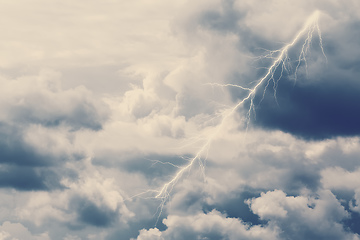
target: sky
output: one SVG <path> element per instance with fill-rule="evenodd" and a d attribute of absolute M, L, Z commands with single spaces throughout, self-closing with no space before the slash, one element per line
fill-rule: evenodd
<path fill-rule="evenodd" d="M 360 239 L 360 11 L 360 2 L 356 0 L 287 1 L 283 0 L 204 0 L 192 1 L 138 0 L 134 1 L 114 0 L 16 0 L 0 0 L 0 239 L 5 240 L 78 240 L 82 239 L 117 240 L 245 239 L 249 240 L 302 239 Z"/>

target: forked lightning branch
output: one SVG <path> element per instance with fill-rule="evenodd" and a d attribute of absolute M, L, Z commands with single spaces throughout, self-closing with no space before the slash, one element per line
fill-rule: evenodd
<path fill-rule="evenodd" d="M 271 65 L 267 69 L 263 76 L 255 81 L 255 87 L 249 88 L 234 84 L 228 84 L 208 83 L 214 86 L 225 87 L 235 87 L 247 92 L 244 98 L 243 98 L 231 107 L 222 112 L 221 118 L 220 122 L 207 137 L 194 156 L 190 159 L 186 165 L 178 167 L 178 171 L 161 187 L 157 189 L 148 190 L 139 194 L 134 197 L 146 194 L 154 194 L 148 198 L 160 199 L 160 204 L 158 208 L 158 220 L 162 212 L 166 202 L 168 201 L 175 186 L 190 169 L 196 164 L 198 164 L 202 170 L 204 167 L 208 150 L 218 134 L 224 130 L 226 120 L 232 117 L 240 107 L 244 106 L 244 103 L 248 102 L 249 106 L 246 111 L 247 127 L 249 123 L 252 112 L 256 110 L 255 109 L 254 99 L 256 94 L 260 91 L 262 85 L 264 86 L 262 94 L 263 99 L 269 85 L 272 83 L 274 90 L 274 96 L 276 101 L 276 91 L 278 83 L 283 77 L 284 71 L 289 72 L 288 66 L 291 65 L 289 55 L 289 51 L 302 40 L 301 48 L 299 53 L 297 59 L 294 59 L 295 65 L 293 72 L 296 81 L 297 76 L 300 65 L 303 64 L 307 67 L 307 62 L 306 58 L 310 50 L 312 40 L 315 34 L 318 36 L 319 46 L 327 62 L 327 60 L 324 52 L 321 33 L 318 23 L 318 20 L 321 13 L 320 11 L 315 11 L 306 21 L 303 27 L 295 36 L 292 40 L 280 49 L 270 51 L 261 58 L 268 58 L 272 60 Z M 275 74 L 276 72 L 281 74 Z"/>

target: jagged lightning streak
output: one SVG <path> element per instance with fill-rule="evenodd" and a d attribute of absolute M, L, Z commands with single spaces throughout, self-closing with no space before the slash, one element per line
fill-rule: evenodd
<path fill-rule="evenodd" d="M 265 93 L 271 82 L 273 83 L 274 95 L 276 102 L 276 91 L 278 83 L 283 75 L 284 71 L 288 71 L 288 66 L 290 59 L 288 55 L 289 50 L 298 43 L 301 39 L 305 37 L 304 43 L 302 44 L 296 67 L 294 72 L 295 82 L 297 77 L 297 72 L 302 61 L 307 68 L 306 56 L 310 50 L 310 47 L 314 32 L 316 31 L 318 35 L 320 48 L 327 62 L 323 47 L 320 29 L 318 23 L 320 12 L 316 10 L 307 20 L 301 30 L 296 35 L 293 40 L 280 49 L 270 52 L 261 58 L 269 58 L 273 60 L 271 66 L 267 68 L 265 75 L 261 78 L 257 80 L 255 86 L 251 88 L 244 87 L 234 84 L 226 84 L 210 83 L 208 85 L 226 87 L 235 87 L 248 92 L 248 94 L 235 105 L 222 113 L 220 123 L 214 128 L 212 133 L 208 136 L 203 144 L 196 153 L 194 157 L 190 158 L 188 163 L 182 167 L 176 166 L 179 169 L 173 177 L 169 181 L 164 184 L 160 190 L 151 190 L 144 192 L 146 193 L 151 192 L 156 194 L 152 198 L 160 199 L 161 203 L 158 208 L 159 215 L 157 221 L 162 213 L 164 206 L 177 182 L 181 179 L 185 172 L 189 171 L 197 161 L 200 167 L 205 177 L 204 168 L 204 162 L 207 157 L 207 152 L 216 136 L 223 130 L 226 120 L 234 114 L 245 102 L 249 101 L 250 105 L 246 115 L 247 122 L 246 127 L 248 127 L 251 115 L 255 110 L 254 98 L 261 85 L 265 84 L 262 98 L 260 102 L 264 99 Z M 275 78 L 275 72 L 279 69 L 280 71 L 279 77 Z"/>

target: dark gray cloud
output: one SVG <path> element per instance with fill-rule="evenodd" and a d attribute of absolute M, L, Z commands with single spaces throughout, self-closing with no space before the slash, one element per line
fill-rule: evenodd
<path fill-rule="evenodd" d="M 60 182 L 61 178 L 58 174 L 59 172 L 64 177 L 68 177 L 71 179 L 76 179 L 76 174 L 71 170 L 61 167 L 66 161 L 82 158 L 81 153 L 67 154 L 69 153 L 53 154 L 46 152 L 42 152 L 23 140 L 23 129 L 16 126 L 3 123 L 0 123 L 0 188 L 12 188 L 23 191 L 38 190 L 43 190 L 50 191 L 55 189 L 64 188 Z"/>
<path fill-rule="evenodd" d="M 285 184 L 284 189 L 286 189 L 288 193 L 298 192 L 302 189 L 307 189 L 316 192 L 320 186 L 320 175 L 316 168 L 315 167 L 309 168 L 305 166 L 297 166 L 292 169 L 284 176 L 284 180 L 283 180 Z"/>
<path fill-rule="evenodd" d="M 341 26 L 337 26 L 332 33 L 327 32 L 323 34 L 323 46 L 329 62 L 327 66 L 319 64 L 321 61 L 325 62 L 324 56 L 322 56 L 318 45 L 319 39 L 315 35 L 308 57 L 308 64 L 310 73 L 316 68 L 317 73 L 313 76 L 306 76 L 304 62 L 299 69 L 297 83 L 294 85 L 294 70 L 296 66 L 302 44 L 298 44 L 289 52 L 289 56 L 292 60 L 293 67 L 279 82 L 276 102 L 274 98 L 273 82 L 268 87 L 266 98 L 260 103 L 263 93 L 260 88 L 255 101 L 258 105 L 256 109 L 256 119 L 252 118 L 254 125 L 269 129 L 276 129 L 293 134 L 301 138 L 318 140 L 340 136 L 357 136 L 360 132 L 360 128 L 358 124 L 360 117 L 358 103 L 360 94 L 359 73 L 359 50 L 360 34 L 357 30 L 360 23 L 354 20 L 343 22 Z M 230 32 L 239 36 L 239 48 L 256 56 L 268 54 L 265 49 L 273 50 L 280 48 L 285 44 L 271 41 L 256 33 L 246 26 L 242 20 L 247 12 L 242 13 L 233 7 L 233 1 L 222 1 L 221 9 L 201 13 L 198 20 L 201 27 L 220 33 Z M 230 83 L 238 84 L 239 79 L 249 83 L 264 76 L 266 69 L 257 71 L 256 67 L 265 68 L 272 64 L 273 59 L 262 59 L 247 71 L 240 74 L 235 72 L 229 77 Z M 246 96 L 247 92 L 240 92 L 236 89 L 230 89 L 235 101 Z M 280 69 L 274 76 L 279 77 Z M 250 107 L 247 103 L 246 108 Z"/>
<path fill-rule="evenodd" d="M 360 134 L 360 108 L 359 104 L 360 98 L 360 84 L 359 80 L 360 72 L 358 67 L 360 63 L 356 51 L 351 54 L 351 48 L 358 49 L 360 40 L 359 33 L 355 29 L 359 23 L 352 23 L 347 26 L 344 26 L 348 29 L 341 39 L 334 39 L 330 34 L 328 43 L 324 38 L 324 49 L 328 59 L 328 65 L 320 64 L 318 60 L 320 58 L 319 49 L 314 49 L 315 53 L 309 56 L 308 66 L 316 65 L 318 69 L 314 70 L 310 66 L 308 75 L 305 74 L 305 66 L 303 62 L 299 70 L 297 82 L 293 80 L 293 73 L 282 78 L 279 82 L 277 88 L 276 95 L 277 103 L 274 96 L 273 83 L 270 81 L 264 100 L 260 102 L 263 95 L 262 90 L 265 88 L 259 90 L 255 99 L 256 107 L 256 116 L 253 116 L 252 122 L 256 125 L 268 129 L 277 129 L 305 139 L 314 140 L 318 140 L 340 136 L 356 136 Z M 336 46 L 334 40 L 336 40 L 340 46 Z M 279 77 L 280 71 L 278 71 L 275 77 Z M 349 52 L 348 56 L 343 54 Z"/>
<path fill-rule="evenodd" d="M 88 202 L 81 206 L 78 210 L 79 218 L 82 222 L 95 226 L 101 227 L 105 227 L 110 226 L 117 216 L 117 213 L 106 208 L 101 208 L 90 202 Z"/>
<path fill-rule="evenodd" d="M 260 196 L 261 191 L 249 188 L 248 190 L 244 190 L 238 193 L 232 194 L 221 202 L 217 202 L 216 204 L 203 204 L 203 211 L 206 213 L 210 212 L 215 209 L 219 211 L 229 217 L 241 219 L 244 222 L 251 225 L 263 225 L 267 223 L 267 221 L 262 220 L 255 214 L 251 211 L 245 201 L 246 200 L 251 198 Z"/>
<path fill-rule="evenodd" d="M 119 216 L 117 209 L 113 210 L 105 205 L 98 205 L 86 198 L 82 197 L 74 197 L 71 202 L 71 209 L 75 209 L 79 223 L 103 228 L 104 227 L 109 227 L 116 222 Z"/>
<path fill-rule="evenodd" d="M 8 124 L 0 123 L 0 163 L 13 164 L 11 165 L 34 166 L 43 166 L 52 164 L 50 159 L 38 153 L 31 147 L 26 144 L 22 139 L 22 130 Z"/>
<path fill-rule="evenodd" d="M 360 100 L 360 84 L 355 82 L 354 79 L 347 79 L 335 75 L 328 78 L 318 79 L 309 84 L 303 84 L 299 83 L 294 86 L 294 83 L 290 81 L 283 81 L 279 83 L 277 94 L 276 93 L 278 106 L 273 97 L 273 91 L 271 86 L 269 86 L 267 98 L 256 107 L 256 119 L 252 119 L 255 125 L 270 129 L 278 129 L 306 139 L 313 139 L 318 140 L 340 136 L 355 136 L 360 134 L 360 127 L 358 123 L 360 122 L 360 108 L 358 103 Z"/>
<path fill-rule="evenodd" d="M 350 212 L 350 217 L 348 218 L 343 220 L 342 223 L 347 231 L 355 233 L 360 234 L 360 214 L 356 212 Z"/>
<path fill-rule="evenodd" d="M 72 111 L 68 114 L 56 114 L 53 116 L 45 114 L 44 118 L 41 115 L 43 114 L 34 113 L 32 109 L 18 109 L 18 113 L 16 114 L 16 118 L 22 120 L 19 120 L 23 123 L 27 124 L 31 123 L 43 125 L 47 127 L 55 127 L 64 124 L 68 126 L 73 130 L 78 130 L 82 128 L 86 128 L 94 130 L 100 130 L 102 127 L 103 119 L 98 115 L 95 107 L 90 103 L 85 102 L 76 105 Z"/>
<path fill-rule="evenodd" d="M 60 182 L 60 177 L 52 170 L 48 168 L 38 168 L 30 167 L 14 166 L 0 165 L 0 187 L 7 188 L 13 188 L 21 191 L 42 190 L 46 191 L 64 188 Z"/>
<path fill-rule="evenodd" d="M 341 223 L 348 232 L 351 232 L 355 233 L 360 234 L 360 215 L 358 212 L 354 212 L 350 207 L 350 203 L 354 203 L 354 191 L 347 189 L 341 189 L 337 190 L 332 190 L 332 192 L 336 197 L 349 214 L 349 216 L 341 221 Z"/>

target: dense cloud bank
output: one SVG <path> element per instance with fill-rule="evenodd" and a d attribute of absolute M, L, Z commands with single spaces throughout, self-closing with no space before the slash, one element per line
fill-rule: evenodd
<path fill-rule="evenodd" d="M 360 127 L 359 37 L 360 7 L 358 1 L 291 1 L 274 0 L 265 2 L 220 0 L 190 2 L 176 1 L 78 1 L 47 2 L 42 0 L 32 3 L 20 0 L 0 3 L 3 32 L 0 45 L 0 239 L 141 239 L 360 239 Z M 234 108 L 259 82 L 279 55 L 282 48 L 293 39 L 315 10 L 319 11 L 318 28 L 300 36 L 297 42 L 289 49 L 285 64 L 274 70 L 274 78 L 259 85 L 251 98 Z M 173 181 L 174 185 L 165 185 L 196 157 L 194 164 Z M 171 186 L 164 195 L 159 195 L 164 186 Z"/>
<path fill-rule="evenodd" d="M 340 136 L 355 136 L 359 135 L 359 128 L 358 123 L 360 119 L 359 111 L 358 98 L 360 89 L 359 78 L 358 60 L 360 56 L 358 51 L 353 49 L 358 49 L 360 36 L 356 29 L 359 23 L 349 22 L 351 23 L 345 23 L 339 28 L 335 28 L 333 33 L 328 33 L 324 36 L 330 38 L 329 43 L 324 42 L 324 50 L 327 55 L 323 56 L 331 60 L 328 63 L 320 64 L 318 59 L 307 61 L 309 67 L 299 81 L 295 81 L 288 78 L 284 81 L 278 83 L 276 94 L 277 104 L 273 97 L 274 93 L 273 86 L 269 88 L 267 100 L 259 104 L 254 121 L 255 124 L 269 129 L 278 129 L 308 139 L 313 139 L 318 140 Z M 261 99 L 262 95 L 257 97 Z"/>

